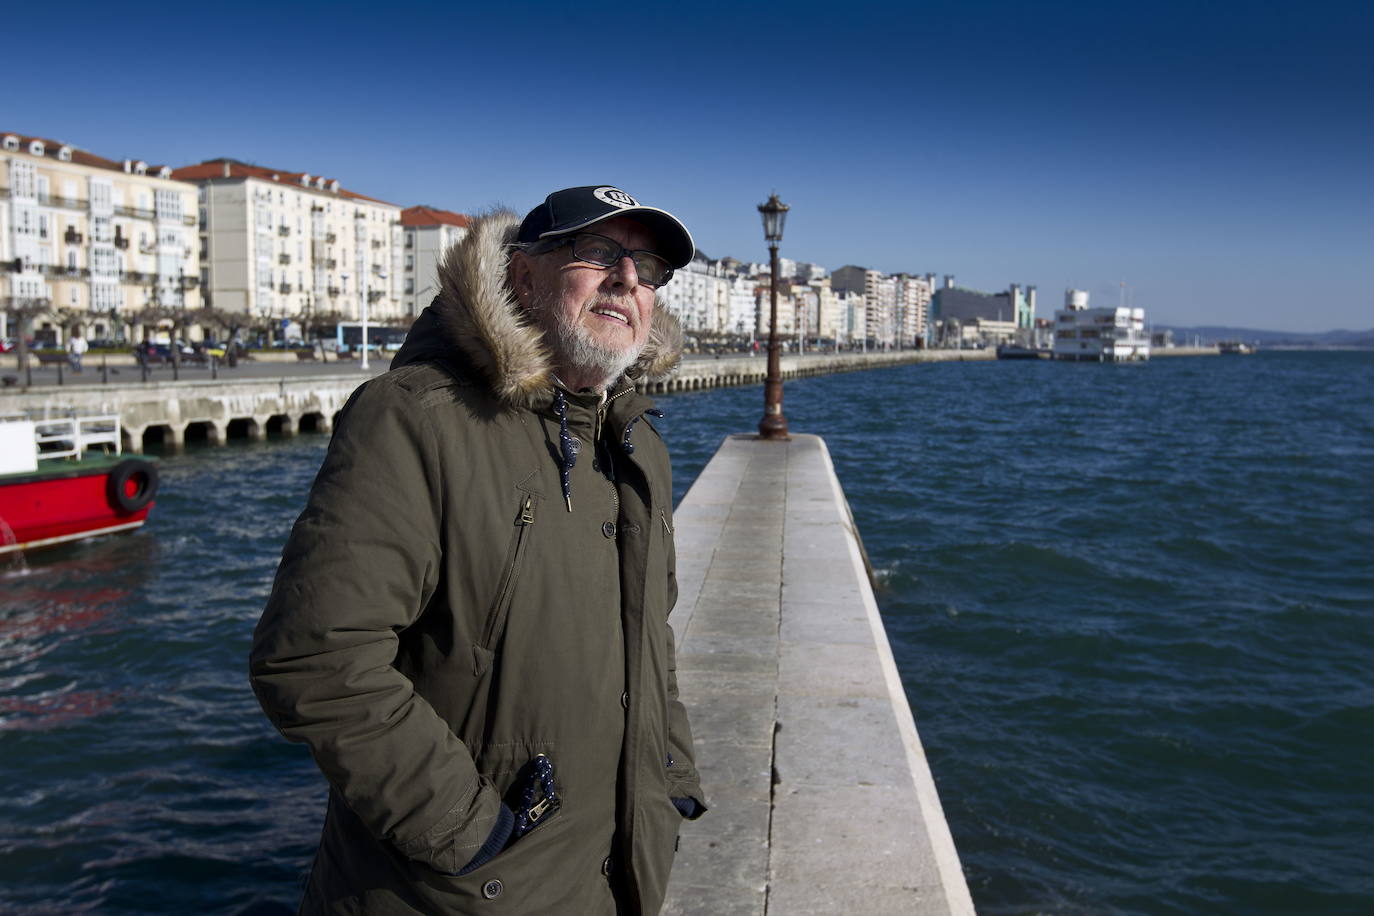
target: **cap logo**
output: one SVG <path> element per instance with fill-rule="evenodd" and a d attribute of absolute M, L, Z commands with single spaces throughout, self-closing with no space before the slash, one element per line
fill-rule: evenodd
<path fill-rule="evenodd" d="M 632 197 L 623 191 L 613 187 L 601 187 L 594 190 L 593 194 L 599 200 L 611 206 L 622 209 L 638 206 L 638 202 Z"/>

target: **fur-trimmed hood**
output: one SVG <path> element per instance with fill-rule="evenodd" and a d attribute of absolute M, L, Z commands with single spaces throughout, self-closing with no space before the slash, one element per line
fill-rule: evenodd
<path fill-rule="evenodd" d="M 461 362 L 488 383 L 497 399 L 512 406 L 541 407 L 552 401 L 553 389 L 551 357 L 538 328 L 530 323 L 517 303 L 507 281 L 507 261 L 519 227 L 519 218 L 511 211 L 497 210 L 474 220 L 465 238 L 446 253 L 439 268 L 440 294 L 415 323 L 405 345 L 392 362 L 394 367 L 437 357 L 452 359 L 456 350 Z M 624 374 L 631 380 L 662 375 L 676 365 L 682 352 L 683 334 L 679 320 L 668 312 L 661 299 L 656 296 L 649 339 L 639 358 Z"/>

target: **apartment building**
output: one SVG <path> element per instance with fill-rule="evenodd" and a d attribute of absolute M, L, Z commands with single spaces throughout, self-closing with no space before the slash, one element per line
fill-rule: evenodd
<path fill-rule="evenodd" d="M 710 333 L 723 330 L 723 324 L 728 320 L 730 289 L 730 280 L 721 261 L 712 262 L 698 253 L 686 267 L 676 270 L 672 279 L 658 291 L 659 298 L 670 313 L 679 318 L 685 331 L 690 334 L 702 332 Z"/>
<path fill-rule="evenodd" d="M 858 293 L 864 296 L 864 325 L 862 336 L 870 345 L 878 347 L 891 346 L 897 343 L 897 282 L 894 277 L 886 276 L 880 271 L 853 265 L 848 265 L 832 272 L 831 279 L 832 286 L 837 292 Z"/>
<path fill-rule="evenodd" d="M 466 236 L 471 221 L 466 215 L 422 205 L 408 208 L 402 211 L 400 219 L 403 235 L 402 300 L 407 316 L 413 319 L 431 303 L 439 291 L 438 269 L 448 251 Z"/>
<path fill-rule="evenodd" d="M 303 172 L 284 172 L 227 159 L 215 159 L 173 170 L 172 177 L 197 186 L 201 252 L 200 273 L 208 304 L 219 310 L 247 315 L 271 325 L 361 319 L 365 306 L 371 322 L 401 322 L 411 315 L 410 306 L 403 301 L 401 207 L 343 188 L 338 180 Z"/>
<path fill-rule="evenodd" d="M 991 293 L 954 286 L 954 276 L 946 274 L 943 287 L 933 294 L 931 308 L 931 319 L 937 339 L 942 346 L 956 346 L 974 342 L 990 345 L 1023 338 L 1026 343 L 1034 327 L 1036 300 L 1036 286 L 1023 287 L 1012 283 L 1006 291 Z"/>
<path fill-rule="evenodd" d="M 894 324 L 896 337 L 900 346 L 906 347 L 917 346 L 918 338 L 924 346 L 927 330 L 928 314 L 934 286 L 934 275 L 916 276 L 903 273 L 894 274 L 895 288 L 895 301 Z"/>
<path fill-rule="evenodd" d="M 0 335 L 18 334 L 15 320 L 26 316 L 36 337 L 46 344 L 61 344 L 67 333 L 78 328 L 89 337 L 132 339 L 145 321 L 166 320 L 170 310 L 194 310 L 201 305 L 197 265 L 199 241 L 194 230 L 196 187 L 172 178 L 172 169 L 138 160 L 110 160 L 57 141 L 11 133 L 0 133 L 0 202 L 0 299 L 4 306 Z"/>

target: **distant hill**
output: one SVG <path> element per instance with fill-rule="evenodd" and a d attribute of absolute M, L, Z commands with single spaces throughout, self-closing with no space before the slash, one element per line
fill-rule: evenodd
<path fill-rule="evenodd" d="M 1356 331 L 1341 329 L 1316 333 L 1305 333 L 1221 326 L 1207 326 L 1185 327 L 1162 325 L 1154 325 L 1154 331 L 1172 330 L 1175 343 L 1182 344 L 1198 339 L 1205 344 L 1226 340 L 1232 340 L 1272 347 L 1277 346 L 1364 348 L 1374 349 L 1374 329 Z"/>

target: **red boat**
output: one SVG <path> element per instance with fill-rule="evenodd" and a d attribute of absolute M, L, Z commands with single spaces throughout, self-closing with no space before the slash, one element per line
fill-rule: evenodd
<path fill-rule="evenodd" d="M 47 418 L 0 418 L 0 554 L 32 549 L 97 535 L 141 527 L 153 505 L 158 479 L 156 464 L 146 458 L 122 456 L 118 416 Z"/>

